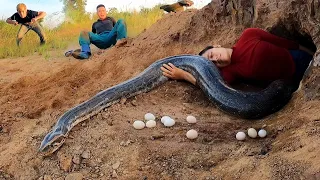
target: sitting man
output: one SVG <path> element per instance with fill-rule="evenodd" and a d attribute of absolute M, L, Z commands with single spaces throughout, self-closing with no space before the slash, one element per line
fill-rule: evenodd
<path fill-rule="evenodd" d="M 127 36 L 127 31 L 125 23 L 123 20 L 119 20 L 116 22 L 113 17 L 108 17 L 106 9 L 104 5 L 101 4 L 97 6 L 97 14 L 99 18 L 92 26 L 92 32 L 82 31 L 79 37 L 79 43 L 81 47 L 81 51 L 77 50 L 73 51 L 74 50 L 66 51 L 65 56 L 69 57 L 71 55 L 78 59 L 88 59 L 91 54 L 90 45 L 91 43 L 101 49 L 105 49 L 110 47 L 113 45 L 120 45 L 124 40 Z"/>
<path fill-rule="evenodd" d="M 244 31 L 236 44 L 231 48 L 214 47 L 209 46 L 200 52 L 199 54 L 211 61 L 220 69 L 223 79 L 229 84 L 241 81 L 258 83 L 259 85 L 263 84 L 267 84 L 275 80 L 282 79 L 288 80 L 294 83 L 297 88 L 313 56 L 314 52 L 295 42 L 276 36 L 257 28 L 249 28 Z M 174 79 L 179 79 L 188 81 L 196 85 L 196 79 L 189 73 L 181 69 L 176 67 L 172 64 L 164 64 L 161 68 L 165 76 Z"/>
<path fill-rule="evenodd" d="M 15 25 L 21 24 L 20 28 L 17 35 L 17 40 L 16 40 L 18 47 L 23 37 L 30 29 L 37 33 L 40 39 L 40 43 L 41 45 L 45 44 L 46 41 L 44 33 L 41 27 L 37 21 L 45 17 L 46 13 L 42 11 L 37 12 L 32 10 L 27 10 L 26 4 L 20 3 L 16 6 L 17 12 L 11 16 L 11 17 L 6 20 L 7 23 Z"/>

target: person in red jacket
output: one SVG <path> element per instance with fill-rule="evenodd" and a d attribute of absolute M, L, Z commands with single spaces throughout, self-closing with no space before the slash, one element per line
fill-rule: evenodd
<path fill-rule="evenodd" d="M 312 59 L 314 52 L 302 46 L 297 43 L 271 34 L 263 30 L 256 28 L 249 28 L 244 31 L 236 44 L 231 48 L 227 48 L 208 46 L 198 54 L 211 61 L 218 67 L 225 82 L 231 85 L 237 82 L 252 82 L 260 84 L 267 84 L 275 80 L 280 79 L 292 80 L 299 83 L 301 80 L 305 71 L 308 67 L 310 62 Z M 190 81 L 192 84 L 196 84 L 196 79 L 189 73 L 169 63 L 170 64 L 164 64 L 161 68 L 163 75 L 173 79 Z"/>

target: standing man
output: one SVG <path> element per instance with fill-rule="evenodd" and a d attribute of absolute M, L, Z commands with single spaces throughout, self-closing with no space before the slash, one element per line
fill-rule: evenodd
<path fill-rule="evenodd" d="M 128 37 L 127 36 L 127 30 L 125 22 L 121 19 L 116 22 L 114 18 L 107 16 L 107 12 L 105 6 L 101 4 L 97 6 L 97 14 L 99 18 L 92 26 L 92 32 L 84 31 L 81 32 L 79 38 L 79 43 L 81 47 L 81 52 L 74 50 L 76 51 L 71 50 L 66 52 L 65 55 L 67 57 L 72 56 L 78 59 L 87 59 L 91 56 L 90 44 L 92 43 L 97 47 L 101 49 L 105 49 L 110 47 L 113 45 L 119 45 L 125 42 L 124 38 Z"/>
<path fill-rule="evenodd" d="M 20 3 L 16 6 L 17 12 L 5 21 L 9 24 L 11 24 L 16 25 L 21 24 L 20 28 L 17 35 L 17 45 L 19 46 L 22 39 L 25 34 L 30 30 L 32 30 L 37 33 L 40 39 L 40 43 L 41 45 L 45 44 L 46 40 L 43 30 L 37 21 L 45 17 L 46 16 L 46 12 L 40 11 L 39 12 L 31 10 L 27 10 L 26 4 Z"/>

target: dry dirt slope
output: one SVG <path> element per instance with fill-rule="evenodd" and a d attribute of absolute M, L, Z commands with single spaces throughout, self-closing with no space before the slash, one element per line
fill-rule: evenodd
<path fill-rule="evenodd" d="M 314 67 L 304 81 L 303 87 L 283 110 L 260 121 L 252 122 L 228 116 L 218 110 L 207 100 L 199 89 L 186 83 L 173 81 L 149 93 L 132 98 L 121 104 L 116 104 L 74 128 L 64 146 L 55 154 L 46 159 L 36 153 L 42 139 L 55 123 L 58 117 L 68 109 L 86 100 L 101 90 L 116 84 L 136 75 L 157 59 L 172 55 L 197 52 L 206 45 L 214 43 L 230 46 L 245 27 L 253 26 L 274 30 L 274 32 L 287 32 L 280 35 L 292 38 L 294 31 L 310 42 L 306 34 L 310 35 L 312 41 L 319 47 L 318 31 L 312 24 L 320 15 L 311 9 L 312 1 L 270 1 L 266 3 L 262 0 L 255 4 L 250 1 L 239 1 L 241 5 L 233 6 L 229 1 L 221 6 L 214 2 L 200 11 L 191 11 L 167 15 L 144 33 L 132 40 L 124 47 L 107 49 L 103 54 L 96 55 L 88 61 L 78 61 L 62 57 L 61 52 L 53 52 L 49 61 L 38 55 L 15 59 L 4 59 L 0 61 L 0 104 L 0 123 L 1 127 L 0 140 L 0 179 L 31 179 L 46 178 L 61 179 L 73 176 L 82 176 L 87 179 L 111 179 L 113 175 L 119 179 L 242 179 L 319 179 L 320 166 L 319 147 L 320 120 L 319 105 L 319 67 Z M 158 118 L 164 115 L 169 115 L 176 119 L 177 123 L 173 128 L 165 128 L 159 123 L 155 129 L 134 130 L 131 125 L 135 119 L 142 119 L 145 112 L 153 112 Z M 269 133 L 268 138 L 237 142 L 234 138 L 235 132 L 250 127 L 261 128 L 264 124 Z M 185 134 L 191 127 L 199 131 L 199 138 L 193 141 L 186 140 Z M 190 127 L 184 120 L 189 113 L 199 118 L 199 123 Z M 253 6 L 258 10 L 258 17 L 248 15 Z"/>

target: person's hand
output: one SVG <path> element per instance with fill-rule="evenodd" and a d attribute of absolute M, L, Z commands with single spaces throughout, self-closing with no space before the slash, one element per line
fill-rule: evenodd
<path fill-rule="evenodd" d="M 184 74 L 185 71 L 179 68 L 178 68 L 171 63 L 167 63 L 169 64 L 162 64 L 164 65 L 160 68 L 163 72 L 163 75 L 169 78 L 177 80 L 181 80 L 185 79 Z"/>
<path fill-rule="evenodd" d="M 196 85 L 196 80 L 194 76 L 188 72 L 176 67 L 171 63 L 167 63 L 169 64 L 162 64 L 164 65 L 160 68 L 163 72 L 163 75 L 169 78 L 177 80 L 185 80 L 193 84 L 194 85 Z"/>
<path fill-rule="evenodd" d="M 31 23 L 34 23 L 38 20 L 36 18 L 32 18 L 31 21 Z"/>
<path fill-rule="evenodd" d="M 299 50 L 305 51 L 306 52 L 312 56 L 313 56 L 315 52 L 314 52 L 307 48 L 301 45 L 299 45 Z"/>
<path fill-rule="evenodd" d="M 11 20 L 13 21 L 13 25 L 15 25 L 15 26 L 19 24 L 16 20 Z"/>

